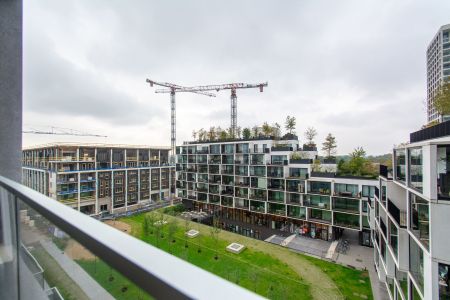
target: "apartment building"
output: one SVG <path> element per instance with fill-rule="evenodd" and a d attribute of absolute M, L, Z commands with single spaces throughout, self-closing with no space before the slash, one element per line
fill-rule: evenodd
<path fill-rule="evenodd" d="M 427 49 L 427 118 L 428 122 L 437 121 L 442 121 L 442 118 L 436 110 L 433 100 L 437 91 L 444 80 L 448 80 L 450 77 L 450 24 L 442 26 L 434 36 Z"/>
<path fill-rule="evenodd" d="M 450 220 L 450 121 L 411 134 L 409 144 L 399 146 L 393 150 L 394 173 L 392 178 L 380 176 L 380 187 L 376 192 L 374 200 L 369 206 L 369 222 L 372 229 L 372 236 L 374 248 L 374 260 L 380 281 L 387 283 L 390 299 L 450 299 L 449 271 L 450 267 Z"/>
<path fill-rule="evenodd" d="M 154 148 L 142 146 L 91 144 L 61 144 L 48 144 L 27 149 L 22 151 L 22 178 L 23 184 L 86 214 L 92 215 L 104 212 L 117 212 L 136 209 L 150 202 L 169 198 L 169 188 L 172 184 L 172 194 L 174 190 L 175 167 L 169 165 L 169 148 Z"/>
<path fill-rule="evenodd" d="M 224 229 L 260 239 L 265 239 L 275 232 L 296 233 L 318 239 L 331 240 L 340 237 L 344 229 L 352 230 L 360 232 L 360 243 L 371 246 L 369 225 L 367 214 L 368 203 L 374 196 L 378 180 L 360 177 L 341 177 L 336 175 L 336 160 L 322 160 L 319 165 L 316 160 L 318 150 L 314 147 L 300 146 L 296 136 L 291 139 L 260 139 L 238 140 L 223 142 L 190 142 L 177 147 L 176 180 L 177 197 L 181 197 L 185 206 L 196 211 L 201 211 L 220 216 Z M 294 152 L 296 159 L 292 159 Z"/>

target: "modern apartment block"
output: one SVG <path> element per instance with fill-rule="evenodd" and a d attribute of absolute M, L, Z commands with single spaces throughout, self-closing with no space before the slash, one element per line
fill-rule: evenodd
<path fill-rule="evenodd" d="M 433 127 L 422 130 L 411 134 L 410 143 L 393 149 L 394 174 L 392 178 L 380 176 L 380 186 L 375 195 L 375 200 L 369 204 L 369 222 L 373 231 L 372 236 L 374 248 L 374 259 L 379 279 L 387 285 L 391 299 L 450 299 L 449 271 L 450 266 L 450 122 L 446 122 Z"/>
<path fill-rule="evenodd" d="M 174 167 L 169 165 L 169 148 L 153 148 L 141 146 L 119 145 L 63 144 L 48 144 L 23 150 L 22 155 L 23 162 L 22 173 L 23 184 L 36 190 L 56 200 L 64 203 L 84 213 L 91 215 L 98 214 L 102 212 L 117 212 L 136 209 L 153 201 L 169 198 L 169 188 L 172 184 L 172 194 L 174 189 Z"/>
<path fill-rule="evenodd" d="M 177 196 L 182 198 L 184 204 L 191 209 L 218 215 L 225 229 L 256 238 L 265 239 L 276 231 L 299 234 L 325 240 L 330 240 L 340 237 L 344 229 L 359 231 L 361 244 L 371 245 L 367 213 L 368 203 L 374 196 L 378 180 L 359 177 L 340 177 L 336 175 L 336 161 L 323 160 L 320 165 L 321 172 L 315 172 L 319 167 L 315 161 L 317 154 L 316 147 L 300 146 L 297 137 L 289 140 L 260 139 L 238 140 L 223 142 L 189 142 L 177 148 L 176 180 Z M 302 159 L 290 159 L 293 153 Z"/>
<path fill-rule="evenodd" d="M 443 81 L 450 78 L 450 23 L 441 27 L 431 41 L 427 49 L 427 118 L 428 122 L 439 120 L 443 119 L 436 110 L 435 108 L 433 99 L 439 87 Z"/>

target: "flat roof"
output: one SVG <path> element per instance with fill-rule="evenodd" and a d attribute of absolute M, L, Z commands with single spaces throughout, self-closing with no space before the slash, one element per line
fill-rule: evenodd
<path fill-rule="evenodd" d="M 21 150 L 34 150 L 46 148 L 61 147 L 74 147 L 97 148 L 114 148 L 135 149 L 150 149 L 165 150 L 169 150 L 172 148 L 169 146 L 161 146 L 141 145 L 119 144 L 94 143 L 89 143 L 67 142 L 56 142 L 54 143 L 50 143 L 31 146 L 25 147 Z"/>

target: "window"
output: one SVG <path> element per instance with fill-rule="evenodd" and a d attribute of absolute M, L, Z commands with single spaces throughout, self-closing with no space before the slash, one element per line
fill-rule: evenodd
<path fill-rule="evenodd" d="M 358 195 L 358 185 L 350 184 L 345 184 L 335 183 L 334 186 L 334 194 L 337 195 L 351 197 L 357 197 Z"/>
<path fill-rule="evenodd" d="M 448 265 L 439 263 L 438 269 L 439 275 L 439 283 L 438 281 L 439 289 L 439 299 L 450 299 L 450 266 Z"/>
<path fill-rule="evenodd" d="M 424 199 L 410 192 L 410 228 L 413 233 L 422 243 L 428 250 L 429 247 L 429 203 Z"/>
<path fill-rule="evenodd" d="M 437 160 L 436 164 L 437 176 L 437 183 L 438 197 L 439 199 L 450 200 L 450 146 L 443 146 L 437 148 L 437 156 L 436 154 Z"/>
<path fill-rule="evenodd" d="M 423 187 L 422 163 L 422 149 L 420 148 L 409 149 L 409 185 L 413 188 L 418 189 L 416 190 L 422 191 Z"/>
<path fill-rule="evenodd" d="M 406 179 L 406 171 L 405 173 L 406 168 L 405 163 L 406 163 L 405 154 L 405 150 L 395 150 L 394 153 L 395 179 L 398 180 L 403 181 L 403 183 Z"/>
<path fill-rule="evenodd" d="M 362 188 L 362 196 L 364 197 L 368 197 L 373 198 L 375 193 L 375 186 L 371 186 L 363 185 Z"/>
<path fill-rule="evenodd" d="M 419 288 L 423 294 L 424 284 L 424 269 L 423 264 L 424 260 L 423 251 L 413 238 L 409 237 L 409 249 L 410 253 L 409 260 L 409 267 L 411 274 L 419 286 Z"/>

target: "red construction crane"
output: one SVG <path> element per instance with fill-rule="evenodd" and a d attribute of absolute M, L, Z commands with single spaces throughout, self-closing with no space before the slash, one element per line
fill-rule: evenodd
<path fill-rule="evenodd" d="M 195 92 L 197 93 L 201 92 L 214 91 L 227 90 L 231 90 L 231 133 L 234 138 L 237 134 L 237 99 L 236 90 L 239 89 L 255 88 L 259 88 L 260 92 L 263 92 L 263 88 L 268 86 L 267 82 L 263 83 L 255 84 L 235 83 L 216 85 L 211 85 L 188 87 L 177 87 L 171 86 L 170 89 L 158 89 L 154 91 L 157 93 L 165 93 L 186 92 Z"/>
<path fill-rule="evenodd" d="M 172 154 L 171 161 L 173 164 L 176 153 L 176 108 L 175 93 L 181 91 L 186 92 L 190 92 L 208 96 L 211 97 L 216 97 L 216 95 L 212 93 L 205 91 L 196 91 L 194 90 L 190 91 L 184 90 L 189 88 L 174 84 L 165 82 L 159 82 L 148 79 L 145 80 L 150 84 L 150 88 L 154 86 L 152 85 L 156 85 L 168 88 L 167 92 L 171 94 L 171 148 Z"/>

